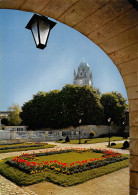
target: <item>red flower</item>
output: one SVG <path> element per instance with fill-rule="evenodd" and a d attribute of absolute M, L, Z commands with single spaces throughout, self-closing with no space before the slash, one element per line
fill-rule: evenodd
<path fill-rule="evenodd" d="M 31 165 L 32 163 L 34 167 L 36 163 L 35 162 L 31 162 Z"/>

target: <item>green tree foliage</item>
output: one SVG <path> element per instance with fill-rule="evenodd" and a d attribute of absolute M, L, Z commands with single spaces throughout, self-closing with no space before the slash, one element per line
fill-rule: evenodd
<path fill-rule="evenodd" d="M 5 126 L 9 125 L 9 121 L 8 118 L 2 118 L 1 121 L 2 125 L 7 125 Z"/>
<path fill-rule="evenodd" d="M 42 115 L 43 125 L 44 129 L 46 127 L 54 128 L 58 128 L 60 127 L 59 123 L 60 125 L 61 110 L 61 106 L 60 93 L 59 95 L 60 91 L 58 90 L 55 90 L 48 92 L 46 98 L 45 98 L 43 107 L 42 112 L 43 110 Z"/>
<path fill-rule="evenodd" d="M 89 134 L 91 139 L 95 136 L 94 130 L 93 132 L 92 130 Z"/>
<path fill-rule="evenodd" d="M 22 121 L 20 117 L 20 114 L 21 110 L 19 105 L 17 104 L 13 104 L 12 106 L 8 108 L 8 111 L 10 111 L 10 114 L 8 119 L 9 121 L 9 125 L 20 125 Z"/>
<path fill-rule="evenodd" d="M 92 89 L 94 88 L 87 86 L 89 85 L 81 86 L 71 85 L 67 85 L 61 90 L 62 98 L 63 98 L 62 103 L 62 113 L 64 120 L 68 126 L 70 125 L 77 126 L 79 125 L 79 121 L 81 118 L 82 122 L 81 125 L 96 124 L 101 124 L 101 122 L 103 118 L 103 108 L 100 103 L 98 94 Z"/>
<path fill-rule="evenodd" d="M 100 88 L 94 88 L 95 92 L 98 96 L 101 96 L 102 94 L 99 89 Z"/>
<path fill-rule="evenodd" d="M 108 118 L 111 118 L 112 122 L 117 125 L 122 125 L 122 123 L 125 119 L 125 111 L 127 107 L 126 101 L 120 93 L 116 92 L 110 92 L 112 93 L 108 93 L 102 94 L 102 95 L 100 99 L 100 101 L 102 105 L 104 108 L 104 124 L 108 124 Z"/>
<path fill-rule="evenodd" d="M 50 91 L 49 93 L 41 92 L 40 92 L 34 96 L 33 95 L 33 99 L 23 105 L 21 114 L 20 115 L 23 121 L 23 123 L 33 129 L 45 128 L 49 127 L 50 128 L 59 128 L 66 127 L 72 125 L 77 127 L 79 123 L 79 119 L 83 120 L 81 124 L 89 125 L 87 124 L 101 124 L 103 120 L 103 108 L 100 102 L 100 99 L 97 93 L 93 88 L 86 85 L 87 86 L 66 85 L 61 91 L 57 90 Z"/>
<path fill-rule="evenodd" d="M 43 114 L 44 102 L 46 94 L 45 92 L 38 92 L 37 94 L 33 96 L 33 99 L 27 102 L 26 101 L 22 107 L 22 112 L 20 114 L 21 119 L 22 117 L 23 123 L 23 124 L 29 126 L 30 129 L 38 129 L 42 127 L 43 126 L 42 121 L 43 123 Z"/>

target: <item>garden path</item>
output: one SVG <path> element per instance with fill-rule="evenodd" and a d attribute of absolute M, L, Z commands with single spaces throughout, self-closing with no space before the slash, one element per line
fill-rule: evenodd
<path fill-rule="evenodd" d="M 16 185 L 10 181 L 6 179 L 0 175 L 0 195 L 52 195 L 71 195 L 69 194 L 78 195 L 96 195 L 94 194 L 101 195 L 109 195 L 107 194 L 114 195 L 125 195 L 129 194 L 128 189 L 129 183 L 129 168 L 125 168 L 120 170 L 100 177 L 75 186 L 69 187 L 63 187 L 47 182 L 36 184 L 26 187 L 21 188 Z M 76 148 L 102 148 L 100 149 L 106 148 L 107 142 L 102 143 L 90 144 L 82 144 L 78 145 L 74 144 L 66 144 L 51 142 L 47 142 L 53 144 L 54 144 L 56 148 L 71 148 L 69 147 Z M 6 153 L 0 154 L 0 160 L 10 157 L 19 155 L 23 153 L 23 151 L 21 152 L 16 152 Z M 112 150 L 120 152 L 120 153 L 129 154 L 129 150 L 125 150 L 113 149 Z M 39 150 L 35 150 L 35 152 L 40 152 L 40 148 Z M 116 143 L 119 143 L 123 141 L 121 141 L 116 141 Z M 26 152 L 32 153 L 33 149 L 32 151 L 28 151 Z M 45 149 L 41 149 L 41 151 L 45 151 Z"/>
<path fill-rule="evenodd" d="M 122 169 L 106 175 L 90 180 L 82 184 L 79 184 L 75 186 L 67 187 L 62 187 L 49 182 L 44 182 L 37 184 L 32 185 L 27 188 L 33 191 L 39 195 L 128 195 L 129 193 L 129 168 L 125 168 L 123 169 Z M 26 186 L 25 188 L 22 189 L 26 189 Z"/>
<path fill-rule="evenodd" d="M 104 148 L 110 149 L 114 151 L 118 151 L 120 153 L 125 154 L 129 154 L 129 150 L 120 149 L 110 148 L 107 147 L 108 143 L 108 142 L 99 143 L 89 144 L 69 144 L 51 142 L 47 142 L 47 143 L 55 145 L 53 144 L 56 144 L 56 147 L 59 148 L 71 148 L 69 147 L 78 148 L 97 148 L 106 149 Z M 124 141 L 124 140 L 122 141 L 115 141 L 115 143 L 123 143 Z"/>
<path fill-rule="evenodd" d="M 99 148 L 103 149 L 107 147 L 105 146 L 108 145 L 108 142 L 99 143 L 91 144 L 68 144 L 58 143 L 52 142 L 48 142 L 46 143 L 55 145 L 55 148 L 71 148 L 69 147 L 77 148 L 75 147 L 80 148 Z M 2 159 L 10 157 L 15 156 L 21 155 L 23 152 L 32 153 L 34 150 L 30 150 L 28 151 L 13 152 L 5 153 L 0 153 L 0 160 L 2 160 Z M 129 150 L 115 149 L 111 148 L 111 150 L 117 151 L 124 154 L 129 154 Z M 36 151 L 34 152 L 44 151 L 47 149 L 38 149 L 40 150 L 35 150 Z M 116 141 L 116 143 L 121 143 L 125 141 L 123 141 Z M 47 150 L 51 150 L 49 147 Z M 108 147 L 107 149 L 109 149 Z"/>

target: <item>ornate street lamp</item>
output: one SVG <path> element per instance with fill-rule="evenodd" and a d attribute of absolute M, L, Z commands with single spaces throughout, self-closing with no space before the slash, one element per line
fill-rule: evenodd
<path fill-rule="evenodd" d="M 133 6 L 137 9 L 138 9 L 138 0 L 129 0 L 130 3 L 134 5 Z"/>
<path fill-rule="evenodd" d="M 56 23 L 48 19 L 47 17 L 39 15 L 34 14 L 32 18 L 30 20 L 26 27 L 27 29 L 31 30 L 35 43 L 37 48 L 44 49 L 46 47 L 50 31 L 56 24 Z"/>
<path fill-rule="evenodd" d="M 122 122 L 123 132 L 124 132 L 123 135 L 124 133 L 123 138 L 127 138 L 128 136 L 127 135 L 127 131 L 125 129 L 125 121 Z"/>
<path fill-rule="evenodd" d="M 111 128 L 110 130 L 111 126 L 111 123 L 110 125 L 111 121 L 111 118 L 108 118 L 109 128 L 109 139 L 108 146 L 110 146 L 110 134 Z"/>
<path fill-rule="evenodd" d="M 81 132 L 80 131 L 80 127 L 82 120 L 80 118 L 79 123 L 79 144 L 81 144 L 80 134 Z"/>

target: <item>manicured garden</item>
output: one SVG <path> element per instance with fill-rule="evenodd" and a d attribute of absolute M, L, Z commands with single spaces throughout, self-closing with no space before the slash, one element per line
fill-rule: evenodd
<path fill-rule="evenodd" d="M 90 144 L 97 143 L 108 142 L 109 140 L 109 137 L 105 137 L 103 138 L 99 138 L 85 139 L 81 139 L 81 143 L 84 144 Z M 70 140 L 69 142 L 65 142 L 65 140 L 58 141 L 58 143 L 63 143 L 74 144 L 78 144 L 79 142 L 78 138 L 77 140 Z M 114 136 L 110 138 L 111 141 L 119 141 L 123 140 L 123 137 L 119 137 L 115 136 L 117 137 Z"/>
<path fill-rule="evenodd" d="M 33 152 L 32 154 L 24 153 L 21 155 L 13 158 L 7 159 L 0 161 L 0 173 L 17 184 L 23 186 L 29 185 L 40 182 L 45 181 L 50 181 L 57 184 L 64 186 L 69 186 L 84 182 L 94 178 L 114 171 L 129 166 L 129 160 L 128 155 L 123 155 L 119 153 L 116 153 L 110 150 L 92 149 L 93 148 L 88 149 L 84 148 L 85 149 L 75 148 L 76 149 L 71 148 L 67 148 L 63 150 L 52 149 L 49 151 L 47 150 L 44 152 L 41 151 L 38 153 Z"/>
<path fill-rule="evenodd" d="M 6 144 L 0 144 L 0 153 L 14 152 L 17 151 L 25 151 L 30 150 L 41 149 L 52 148 L 55 146 L 50 144 L 44 143 L 33 143 L 29 142 L 31 143 L 22 143 Z"/>

